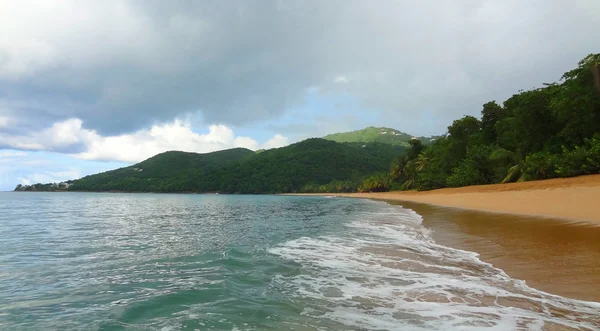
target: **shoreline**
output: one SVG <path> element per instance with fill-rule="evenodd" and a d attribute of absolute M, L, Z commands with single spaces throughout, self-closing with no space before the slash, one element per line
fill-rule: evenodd
<path fill-rule="evenodd" d="M 422 224 L 431 231 L 431 235 L 435 242 L 446 246 L 478 253 L 481 260 L 487 262 L 500 269 L 513 278 L 523 280 L 530 286 L 548 293 L 586 301 L 600 302 L 600 236 L 600 226 L 586 222 L 567 222 L 563 219 L 487 212 L 411 202 L 385 201 L 392 204 L 413 210 L 422 216 Z"/>
<path fill-rule="evenodd" d="M 436 190 L 420 192 L 412 191 L 400 191 L 369 193 L 325 193 L 293 194 L 289 195 L 336 196 L 354 198 L 363 198 L 390 201 L 421 203 L 443 207 L 457 208 L 465 210 L 473 210 L 486 212 L 561 219 L 574 222 L 588 222 L 600 226 L 600 174 L 568 178 L 564 178 L 518 183 L 484 185 L 455 188 L 445 188 Z"/>
<path fill-rule="evenodd" d="M 478 253 L 481 260 L 490 263 L 516 279 L 524 280 L 531 287 L 553 294 L 586 301 L 600 302 L 600 174 L 570 178 L 520 183 L 476 186 L 420 192 L 399 192 L 340 194 L 303 194 L 317 196 L 333 196 L 379 200 L 414 210 L 422 217 L 424 226 L 431 230 L 432 238 L 438 243 L 446 246 Z"/>

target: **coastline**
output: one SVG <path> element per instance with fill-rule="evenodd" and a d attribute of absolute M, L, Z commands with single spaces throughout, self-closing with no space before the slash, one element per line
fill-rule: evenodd
<path fill-rule="evenodd" d="M 381 200 L 422 203 L 439 206 L 498 213 L 554 218 L 578 222 L 582 221 L 600 225 L 600 174 L 568 178 L 560 178 L 547 180 L 518 183 L 484 185 L 455 188 L 447 188 L 423 192 L 409 191 L 400 191 L 373 193 L 338 193 L 296 194 L 298 195 L 337 196 L 355 198 L 365 198 Z"/>
<path fill-rule="evenodd" d="M 509 184 L 489 185 L 436 190 L 425 192 L 394 192 L 357 194 L 310 194 L 318 195 L 376 199 L 399 205 L 413 210 L 422 216 L 424 226 L 430 230 L 434 240 L 443 245 L 478 253 L 481 260 L 492 264 L 514 278 L 523 280 L 530 286 L 548 293 L 588 301 L 600 302 L 600 223 L 600 174 L 571 178 Z"/>
<path fill-rule="evenodd" d="M 600 302 L 600 236 L 600 227 L 594 224 L 585 222 L 566 222 L 561 219 L 510 214 L 493 213 L 410 202 L 386 201 L 392 204 L 397 204 L 415 211 L 422 217 L 422 224 L 429 229 L 434 240 L 442 245 L 478 253 L 481 260 L 490 263 L 514 278 L 523 280 L 530 286 L 548 293 L 586 301 Z"/>

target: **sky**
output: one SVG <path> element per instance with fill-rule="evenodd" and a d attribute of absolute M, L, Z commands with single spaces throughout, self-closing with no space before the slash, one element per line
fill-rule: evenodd
<path fill-rule="evenodd" d="M 133 164 L 166 150 L 181 150 L 201 153 L 236 147 L 259 149 L 280 147 L 307 138 L 372 126 L 386 126 L 415 135 L 442 135 L 453 120 L 468 114 L 478 116 L 484 103 L 493 100 L 501 102 L 514 93 L 556 81 L 586 55 L 600 51 L 600 39 L 593 33 L 600 30 L 600 0 L 396 0 L 360 1 L 348 0 L 174 1 L 108 0 L 104 1 L 0 0 L 0 190 L 11 190 L 18 184 L 62 181 Z"/>

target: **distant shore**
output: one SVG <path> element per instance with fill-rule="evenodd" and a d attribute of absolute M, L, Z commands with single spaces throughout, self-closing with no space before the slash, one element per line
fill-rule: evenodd
<path fill-rule="evenodd" d="M 407 191 L 384 192 L 378 193 L 354 193 L 342 194 L 338 193 L 322 194 L 306 194 L 304 195 L 338 196 L 358 198 L 368 198 L 382 200 L 415 202 L 447 207 L 451 207 L 490 212 L 538 216 L 576 221 L 584 221 L 600 224 L 600 175 L 594 175 L 517 183 L 474 186 L 442 189 L 423 192 Z"/>

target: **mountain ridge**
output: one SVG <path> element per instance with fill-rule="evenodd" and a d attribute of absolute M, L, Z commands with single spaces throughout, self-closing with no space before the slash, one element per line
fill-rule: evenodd
<path fill-rule="evenodd" d="M 186 192 L 205 193 L 209 192 L 255 194 L 301 192 L 332 183 L 354 191 L 362 180 L 373 173 L 388 171 L 391 161 L 404 151 L 404 147 L 378 143 L 340 143 L 319 138 L 311 138 L 288 146 L 257 152 L 241 148 L 237 148 L 203 154 L 175 151 L 164 152 L 130 166 L 84 177 L 73 181 L 67 190 L 74 191 L 87 191 L 154 192 Z"/>
<path fill-rule="evenodd" d="M 370 126 L 363 129 L 345 132 L 335 133 L 324 136 L 323 139 L 331 140 L 337 142 L 343 143 L 347 142 L 362 143 L 369 143 L 376 142 L 390 144 L 407 148 L 410 146 L 409 141 L 413 139 L 419 139 L 425 145 L 429 145 L 438 138 L 438 136 L 426 137 L 417 137 L 407 133 L 388 127 L 378 127 Z"/>

